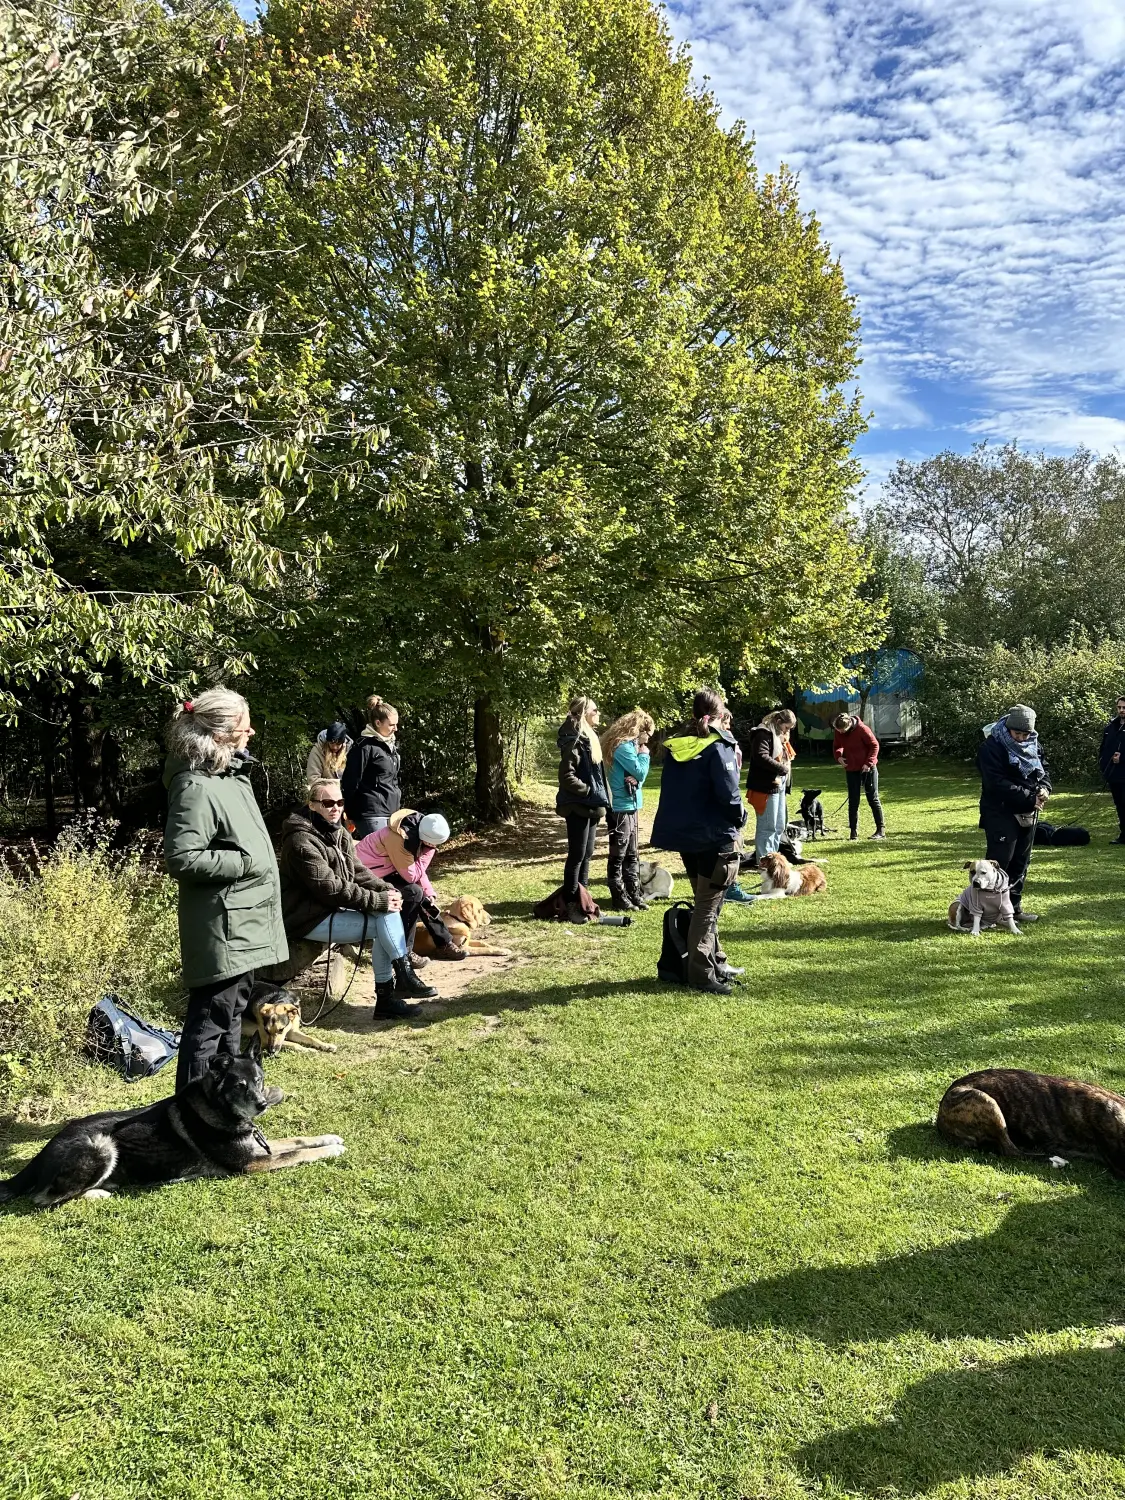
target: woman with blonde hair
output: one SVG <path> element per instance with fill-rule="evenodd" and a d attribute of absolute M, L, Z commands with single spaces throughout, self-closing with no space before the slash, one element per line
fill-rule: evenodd
<path fill-rule="evenodd" d="M 787 826 L 786 795 L 791 775 L 790 767 L 793 755 L 789 737 L 797 722 L 795 714 L 786 708 L 767 713 L 750 733 L 747 766 L 747 798 L 756 813 L 755 852 L 759 864 L 766 855 L 777 852 Z"/>
<path fill-rule="evenodd" d="M 616 719 L 602 736 L 601 745 L 611 802 L 607 817 L 609 844 L 607 883 L 614 908 L 618 910 L 644 910 L 649 904 L 640 891 L 638 814 L 643 805 L 642 787 L 650 768 L 649 741 L 655 729 L 654 720 L 640 707 Z"/>
<path fill-rule="evenodd" d="M 240 1048 L 242 1015 L 250 996 L 256 970 L 288 959 L 277 861 L 249 780 L 250 757 L 247 746 L 254 733 L 245 697 L 217 686 L 184 703 L 173 719 L 167 735 L 168 755 L 164 776 L 169 805 L 165 833 L 165 863 L 178 885 L 178 919 L 184 982 L 190 996 L 179 1049 L 176 1089 L 205 1074 L 218 1051 L 236 1057 Z"/>
<path fill-rule="evenodd" d="M 564 870 L 562 893 L 566 906 L 566 919 L 577 925 L 587 921 L 579 900 L 579 888 L 587 885 L 597 826 L 610 803 L 604 768 L 601 744 L 595 732 L 600 717 L 597 703 L 587 695 L 576 695 L 570 702 L 567 716 L 556 735 L 560 755 L 556 811 L 566 822 L 568 849 Z"/>
<path fill-rule="evenodd" d="M 357 840 L 386 826 L 391 816 L 401 808 L 400 758 L 397 742 L 399 711 L 377 695 L 370 695 L 366 704 L 367 723 L 359 739 L 350 748 L 341 780 L 348 818 L 353 822 Z"/>
<path fill-rule="evenodd" d="M 322 778 L 338 780 L 344 771 L 349 750 L 353 742 L 343 721 L 337 720 L 319 732 L 308 754 L 306 764 L 306 784 L 311 787 L 313 783 Z"/>

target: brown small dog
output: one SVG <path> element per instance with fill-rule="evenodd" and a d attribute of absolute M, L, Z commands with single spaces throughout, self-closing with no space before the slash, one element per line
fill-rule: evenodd
<path fill-rule="evenodd" d="M 779 899 L 791 896 L 809 895 L 826 889 L 827 883 L 824 873 L 816 864 L 806 864 L 795 870 L 786 858 L 777 852 L 763 857 L 759 866 L 762 872 L 762 882 L 760 899 Z"/>
<path fill-rule="evenodd" d="M 254 1024 L 263 1054 L 276 1055 L 279 1051 L 309 1049 L 332 1053 L 337 1051 L 337 1046 L 322 1041 L 300 1030 L 301 1013 L 299 1004 L 285 991 L 278 991 L 275 998 L 252 998 L 246 1013 L 246 1019 Z"/>
<path fill-rule="evenodd" d="M 949 1086 L 938 1109 L 936 1126 L 952 1143 L 1012 1157 L 1088 1158 L 1103 1162 L 1116 1177 L 1125 1177 L 1125 1098 L 1101 1087 L 1077 1080 L 1012 1069 L 990 1069 L 966 1075 Z"/>
<path fill-rule="evenodd" d="M 482 956 L 511 957 L 512 950 L 484 943 L 474 936 L 477 931 L 491 924 L 492 918 L 479 900 L 471 896 L 462 896 L 455 899 L 441 914 L 455 944 L 471 954 Z M 424 955 L 432 955 L 436 950 L 436 944 L 420 922 L 415 933 L 413 947 L 415 952 Z"/>

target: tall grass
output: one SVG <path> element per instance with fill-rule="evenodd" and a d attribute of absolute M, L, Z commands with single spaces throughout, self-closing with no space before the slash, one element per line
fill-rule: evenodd
<path fill-rule="evenodd" d="M 69 1063 L 79 1051 L 89 1012 L 103 994 L 114 990 L 136 1009 L 165 1011 L 176 992 L 179 972 L 174 885 L 145 862 L 140 851 L 117 853 L 110 846 L 113 825 L 89 817 L 69 826 L 48 855 L 33 855 L 0 870 L 0 1115 L 12 1113 L 30 1095 L 55 1093 L 65 1080 Z"/>

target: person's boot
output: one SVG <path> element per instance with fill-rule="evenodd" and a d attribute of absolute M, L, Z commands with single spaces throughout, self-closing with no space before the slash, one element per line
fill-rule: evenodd
<path fill-rule="evenodd" d="M 432 999 L 438 996 L 437 989 L 425 983 L 415 972 L 409 958 L 405 957 L 394 960 L 393 967 L 395 978 L 395 995 L 401 999 Z"/>
<path fill-rule="evenodd" d="M 619 911 L 631 911 L 635 909 L 627 894 L 623 885 L 619 883 L 608 883 L 612 909 Z"/>
<path fill-rule="evenodd" d="M 420 1014 L 420 1007 L 415 1003 L 411 1003 L 399 997 L 396 992 L 395 980 L 380 981 L 375 984 L 376 1003 L 373 1016 L 377 1020 L 388 1018 L 410 1018 Z"/>
<path fill-rule="evenodd" d="M 730 996 L 733 992 L 733 986 L 731 982 L 722 981 L 717 975 L 700 982 L 689 979 L 689 987 L 703 993 Z"/>
<path fill-rule="evenodd" d="M 886 839 L 885 829 L 879 828 L 870 836 L 871 840 L 876 840 L 881 841 Z"/>
<path fill-rule="evenodd" d="M 626 885 L 626 894 L 634 909 L 643 911 L 648 910 L 652 903 L 643 894 L 638 886 L 630 885 Z"/>
<path fill-rule="evenodd" d="M 436 948 L 433 956 L 435 960 L 448 961 L 461 961 L 468 957 L 468 951 L 452 942 Z M 415 968 L 417 964 L 415 959 Z"/>

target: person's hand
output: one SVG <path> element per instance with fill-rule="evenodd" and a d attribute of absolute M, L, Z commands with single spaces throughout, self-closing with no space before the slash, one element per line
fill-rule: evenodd
<path fill-rule="evenodd" d="M 1040 809 L 1046 805 L 1050 794 L 1045 790 L 1039 790 L 1036 795 L 1036 810 Z"/>
<path fill-rule="evenodd" d="M 387 894 L 387 908 L 388 912 L 401 912 L 403 903 L 402 892 L 392 889 Z"/>

